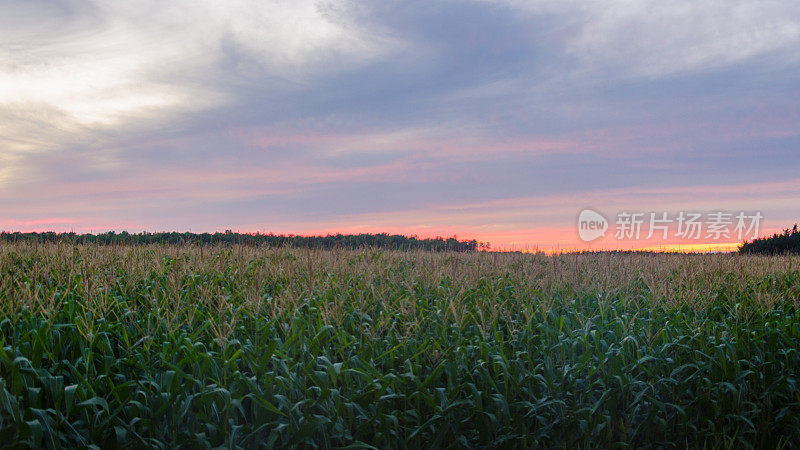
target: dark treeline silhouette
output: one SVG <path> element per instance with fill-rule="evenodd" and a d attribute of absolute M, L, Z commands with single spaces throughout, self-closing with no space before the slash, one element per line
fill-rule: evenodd
<path fill-rule="evenodd" d="M 490 244 L 471 240 L 462 241 L 454 237 L 419 238 L 415 236 L 392 235 L 385 233 L 373 234 L 310 236 L 263 234 L 259 233 L 250 234 L 235 233 L 228 230 L 223 233 L 158 232 L 154 233 L 146 232 L 132 234 L 124 231 L 119 233 L 113 231 L 96 235 L 88 234 L 44 232 L 40 233 L 0 232 L 0 242 L 70 243 L 76 244 L 125 245 L 158 244 L 187 245 L 238 245 L 279 247 L 284 246 L 314 248 L 358 248 L 367 247 L 387 249 L 406 250 L 419 249 L 431 251 L 448 251 L 469 252 L 479 250 L 488 250 Z"/>
<path fill-rule="evenodd" d="M 782 233 L 776 233 L 770 237 L 758 238 L 748 242 L 743 243 L 739 250 L 741 254 L 777 254 L 792 253 L 796 254 L 800 253 L 800 232 L 796 223 L 793 228 L 784 230 Z"/>

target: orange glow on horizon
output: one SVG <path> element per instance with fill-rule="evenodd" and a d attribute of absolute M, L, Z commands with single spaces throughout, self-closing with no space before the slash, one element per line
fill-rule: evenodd
<path fill-rule="evenodd" d="M 211 232 L 223 232 L 228 228 L 238 233 L 307 236 L 320 236 L 340 234 L 374 234 L 383 233 L 417 237 L 421 239 L 441 237 L 445 239 L 455 237 L 460 240 L 473 240 L 490 245 L 489 250 L 500 252 L 518 252 L 555 254 L 588 251 L 644 251 L 667 252 L 735 252 L 741 242 L 697 241 L 620 240 L 608 239 L 587 243 L 580 240 L 574 226 L 557 226 L 530 228 L 505 228 L 498 224 L 494 230 L 483 226 L 469 226 L 465 227 L 429 225 L 405 226 L 401 224 L 388 226 L 379 223 L 371 224 L 352 224 L 344 222 L 321 228 L 307 228 L 298 223 L 272 228 L 254 226 L 182 230 L 196 233 Z M 144 231 L 154 232 L 167 231 L 159 227 L 119 223 L 114 225 L 86 227 L 82 225 L 82 219 L 54 217 L 35 220 L 0 223 L 0 228 L 7 231 L 38 232 L 54 231 L 98 234 L 113 230 L 117 232 L 126 231 L 133 233 Z M 768 236 L 780 229 L 762 229 L 760 236 Z"/>
<path fill-rule="evenodd" d="M 689 244 L 677 245 L 679 244 L 669 244 L 654 246 L 634 246 L 622 248 L 600 248 L 596 249 L 584 248 L 565 248 L 523 249 L 519 250 L 515 249 L 506 249 L 500 248 L 491 250 L 501 252 L 543 253 L 549 255 L 556 254 L 577 253 L 591 251 L 646 251 L 664 253 L 725 253 L 736 252 L 741 244 L 737 242 L 729 242 L 727 243 L 711 243 Z"/>
<path fill-rule="evenodd" d="M 733 252 L 738 250 L 741 242 L 679 242 L 669 241 L 658 243 L 646 240 L 613 241 L 618 245 L 609 242 L 599 245 L 582 242 L 572 227 L 556 227 L 488 232 L 473 229 L 469 230 L 442 229 L 434 232 L 423 230 L 408 233 L 406 230 L 362 226 L 358 227 L 346 227 L 338 229 L 328 228 L 305 230 L 293 233 L 272 230 L 274 234 L 291 234 L 297 236 L 322 236 L 330 234 L 371 234 L 384 233 L 417 237 L 421 239 L 442 237 L 446 239 L 454 236 L 460 240 L 473 240 L 490 243 L 490 251 L 556 254 L 589 251 L 645 251 L 691 253 L 720 252 Z M 259 231 L 263 234 L 271 232 Z"/>

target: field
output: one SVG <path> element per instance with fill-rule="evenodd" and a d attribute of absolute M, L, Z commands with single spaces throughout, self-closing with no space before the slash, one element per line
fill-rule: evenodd
<path fill-rule="evenodd" d="M 226 447 L 421 448 L 656 447 L 791 448 L 800 445 L 800 256 L 642 254 L 590 254 L 549 256 L 533 254 L 267 248 L 236 246 L 119 246 L 0 243 L 0 443 L 22 447 Z"/>

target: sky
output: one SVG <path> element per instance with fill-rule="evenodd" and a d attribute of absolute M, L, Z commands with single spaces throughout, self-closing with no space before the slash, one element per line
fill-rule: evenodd
<path fill-rule="evenodd" d="M 490 242 L 495 249 L 562 249 L 731 247 L 737 242 L 736 215 L 758 216 L 758 235 L 770 234 L 800 221 L 800 3 L 793 0 L 607 1 L 352 1 L 179 0 L 160 2 L 3 0 L 0 32 L 0 229 L 11 231 L 234 231 L 306 234 L 385 232 L 426 237 L 441 235 Z M 607 233 L 589 243 L 580 238 L 578 214 L 589 208 L 607 220 Z M 700 213 L 704 228 L 698 238 L 676 237 L 680 212 Z M 624 228 L 628 212 L 642 214 L 644 229 L 638 240 Z M 716 212 L 726 213 L 729 236 L 706 233 Z M 670 230 L 645 239 L 651 218 L 666 214 Z"/>

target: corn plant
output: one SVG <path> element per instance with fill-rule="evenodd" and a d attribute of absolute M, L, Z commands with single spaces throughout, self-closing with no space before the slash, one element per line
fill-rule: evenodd
<path fill-rule="evenodd" d="M 604 254 L 558 255 L 234 247 L 68 245 L 19 243 L 0 246 L 0 443 L 16 447 L 81 448 L 454 448 L 623 447 L 794 448 L 800 440 L 800 259 L 796 256 Z"/>

